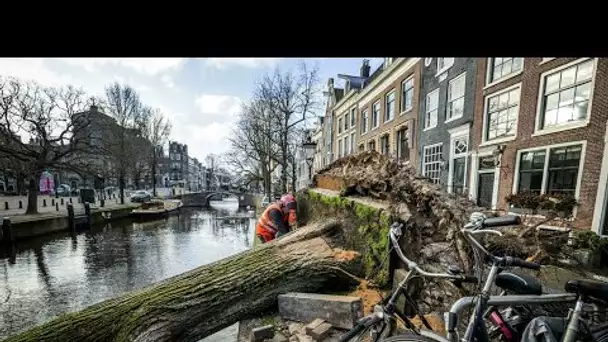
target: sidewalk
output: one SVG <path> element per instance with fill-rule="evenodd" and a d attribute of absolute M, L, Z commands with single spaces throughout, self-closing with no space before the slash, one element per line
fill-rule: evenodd
<path fill-rule="evenodd" d="M 27 204 L 27 197 L 23 196 L 13 196 L 9 197 L 0 197 L 0 218 L 8 217 L 15 223 L 41 220 L 58 217 L 63 217 L 67 216 L 67 205 L 69 202 L 69 197 L 60 197 L 59 199 L 49 196 L 39 196 L 38 201 L 38 214 L 25 215 Z M 106 200 L 104 208 L 99 207 L 99 201 L 91 206 L 92 211 L 110 211 L 118 209 L 139 207 L 140 203 L 132 203 L 125 199 L 125 205 L 118 204 L 114 199 Z M 84 214 L 84 203 L 78 203 L 77 197 L 72 197 L 72 203 L 74 207 L 75 214 L 80 215 Z M 18 203 L 20 199 L 23 205 L 23 209 L 18 209 Z M 56 209 L 55 205 L 52 205 L 53 201 L 59 204 L 59 210 Z M 5 210 L 5 202 L 9 202 L 9 210 Z M 61 205 L 61 198 L 63 198 L 65 204 Z M 45 199 L 47 207 L 42 206 Z"/>

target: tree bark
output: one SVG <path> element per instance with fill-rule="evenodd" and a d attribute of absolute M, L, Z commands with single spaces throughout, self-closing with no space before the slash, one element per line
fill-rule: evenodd
<path fill-rule="evenodd" d="M 341 250 L 335 247 L 344 242 L 344 233 L 341 225 L 337 220 L 326 223 L 304 227 L 275 241 L 198 268 L 138 291 L 96 304 L 81 311 L 64 315 L 42 325 L 8 338 L 5 342 L 24 341 L 153 341 L 197 341 L 243 319 L 275 306 L 277 297 L 281 293 L 316 291 L 326 285 L 332 285 L 346 279 L 354 283 L 356 278 L 350 274 L 361 269 L 360 259 L 358 253 Z"/>
<path fill-rule="evenodd" d="M 26 211 L 25 215 L 26 214 L 37 214 L 38 212 L 38 194 L 39 188 L 38 190 L 38 185 L 36 182 L 35 176 L 31 176 L 29 177 L 28 188 L 28 203 Z"/>

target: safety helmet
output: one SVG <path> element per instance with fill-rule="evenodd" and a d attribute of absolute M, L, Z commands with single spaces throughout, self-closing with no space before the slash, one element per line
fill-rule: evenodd
<path fill-rule="evenodd" d="M 280 200 L 281 204 L 285 207 L 289 207 L 294 205 L 295 203 L 295 199 L 293 195 L 291 194 L 286 194 L 282 196 Z"/>

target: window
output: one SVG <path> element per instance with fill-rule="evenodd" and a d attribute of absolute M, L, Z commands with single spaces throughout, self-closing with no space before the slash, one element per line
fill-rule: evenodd
<path fill-rule="evenodd" d="M 588 60 L 543 77 L 543 96 L 542 94 L 540 129 L 558 126 L 574 122 L 587 120 L 591 89 L 591 85 L 593 70 L 593 60 Z"/>
<path fill-rule="evenodd" d="M 368 110 L 366 109 L 362 111 L 362 117 L 361 122 L 360 133 L 362 134 L 367 132 L 368 122 Z"/>
<path fill-rule="evenodd" d="M 545 160 L 546 158 L 546 153 L 545 149 L 540 151 L 523 152 L 520 157 L 519 178 L 518 193 L 527 192 L 531 192 L 536 194 L 540 194 L 542 190 L 542 184 Z"/>
<path fill-rule="evenodd" d="M 485 140 L 490 140 L 502 137 L 514 136 L 516 129 L 517 119 L 519 108 L 520 90 L 519 86 L 509 91 L 506 91 L 488 98 L 486 112 L 487 128 L 486 126 Z"/>
<path fill-rule="evenodd" d="M 446 70 L 453 65 L 454 61 L 454 58 L 439 57 L 438 59 L 437 57 L 437 74 L 439 74 Z"/>
<path fill-rule="evenodd" d="M 342 133 L 342 118 L 339 118 L 338 121 L 338 132 L 339 134 Z"/>
<path fill-rule="evenodd" d="M 441 173 L 442 155 L 442 144 L 424 147 L 423 164 L 423 175 L 431 179 L 432 183 L 439 184 L 440 182 Z"/>
<path fill-rule="evenodd" d="M 376 144 L 375 140 L 371 140 L 368 144 L 369 148 L 367 149 L 370 151 L 375 151 L 376 149 Z"/>
<path fill-rule="evenodd" d="M 385 67 L 387 67 L 392 63 L 393 59 L 394 58 L 387 57 L 383 59 L 385 60 L 384 61 Z"/>
<path fill-rule="evenodd" d="M 381 153 L 384 154 L 389 154 L 390 150 L 389 139 L 389 135 L 387 134 L 380 138 L 381 149 Z"/>
<path fill-rule="evenodd" d="M 360 144 L 358 147 L 358 151 L 361 152 L 363 152 L 365 150 L 365 146 L 364 144 Z"/>
<path fill-rule="evenodd" d="M 425 129 L 436 127 L 437 123 L 438 107 L 438 101 L 439 89 L 438 89 L 426 95 L 425 116 L 425 120 L 424 124 Z"/>
<path fill-rule="evenodd" d="M 396 137 L 397 153 L 397 158 L 405 160 L 409 160 L 409 150 L 407 134 L 407 128 L 403 127 L 405 128 L 398 129 Z"/>
<path fill-rule="evenodd" d="M 378 101 L 374 103 L 372 107 L 372 128 L 374 128 L 378 127 L 379 123 L 380 106 L 380 102 Z"/>
<path fill-rule="evenodd" d="M 518 192 L 528 191 L 533 193 L 554 195 L 559 194 L 568 194 L 575 196 L 578 181 L 581 157 L 583 148 L 581 143 L 573 145 L 558 147 L 547 147 L 532 151 L 522 152 L 519 157 L 518 184 L 516 188 Z"/>
<path fill-rule="evenodd" d="M 452 158 L 450 168 L 451 174 L 450 181 L 451 191 L 455 193 L 463 193 L 465 189 L 466 181 L 467 156 L 468 148 L 468 134 L 455 137 L 451 140 L 452 153 L 451 158 Z"/>
<path fill-rule="evenodd" d="M 392 120 L 394 118 L 395 106 L 395 92 L 393 91 L 386 95 L 385 109 L 385 113 L 384 122 L 388 122 Z"/>
<path fill-rule="evenodd" d="M 344 131 L 348 130 L 349 126 L 349 116 L 348 111 L 344 116 Z"/>
<path fill-rule="evenodd" d="M 412 76 L 406 80 L 402 82 L 401 89 L 402 89 L 401 104 L 401 111 L 404 112 L 411 110 L 413 106 L 414 88 L 414 80 Z"/>
<path fill-rule="evenodd" d="M 350 153 L 355 153 L 355 133 L 351 133 L 350 138 Z"/>
<path fill-rule="evenodd" d="M 351 118 L 350 125 L 351 128 L 355 128 L 356 126 L 356 108 L 352 108 L 351 111 L 351 115 L 350 113 Z"/>
<path fill-rule="evenodd" d="M 338 141 L 338 158 L 341 158 L 343 155 L 344 147 L 343 140 L 341 139 L 339 140 Z"/>
<path fill-rule="evenodd" d="M 491 58 L 490 65 L 490 72 L 488 84 L 494 82 L 507 76 L 522 70 L 523 62 L 524 58 L 504 57 L 498 57 L 496 58 Z"/>
<path fill-rule="evenodd" d="M 448 90 L 448 99 L 446 117 L 446 121 L 458 118 L 463 116 L 464 105 L 465 87 L 466 74 L 464 72 L 463 74 L 449 81 Z"/>
<path fill-rule="evenodd" d="M 347 136 L 343 138 L 344 144 L 344 155 L 346 155 L 350 154 L 351 150 L 350 152 L 349 136 Z"/>

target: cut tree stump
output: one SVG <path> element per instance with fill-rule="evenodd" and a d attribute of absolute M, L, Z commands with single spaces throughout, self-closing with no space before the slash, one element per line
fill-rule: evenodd
<path fill-rule="evenodd" d="M 144 289 L 96 304 L 81 311 L 63 315 L 44 324 L 10 337 L 4 341 L 85 341 L 197 341 L 245 318 L 250 317 L 275 305 L 279 294 L 290 292 L 311 292 L 319 290 L 329 282 L 333 283 L 342 278 L 357 283 L 351 273 L 361 269 L 360 256 L 355 252 L 338 249 L 343 237 L 342 223 L 334 220 L 325 223 L 311 224 L 272 242 L 201 267 L 158 283 Z"/>

